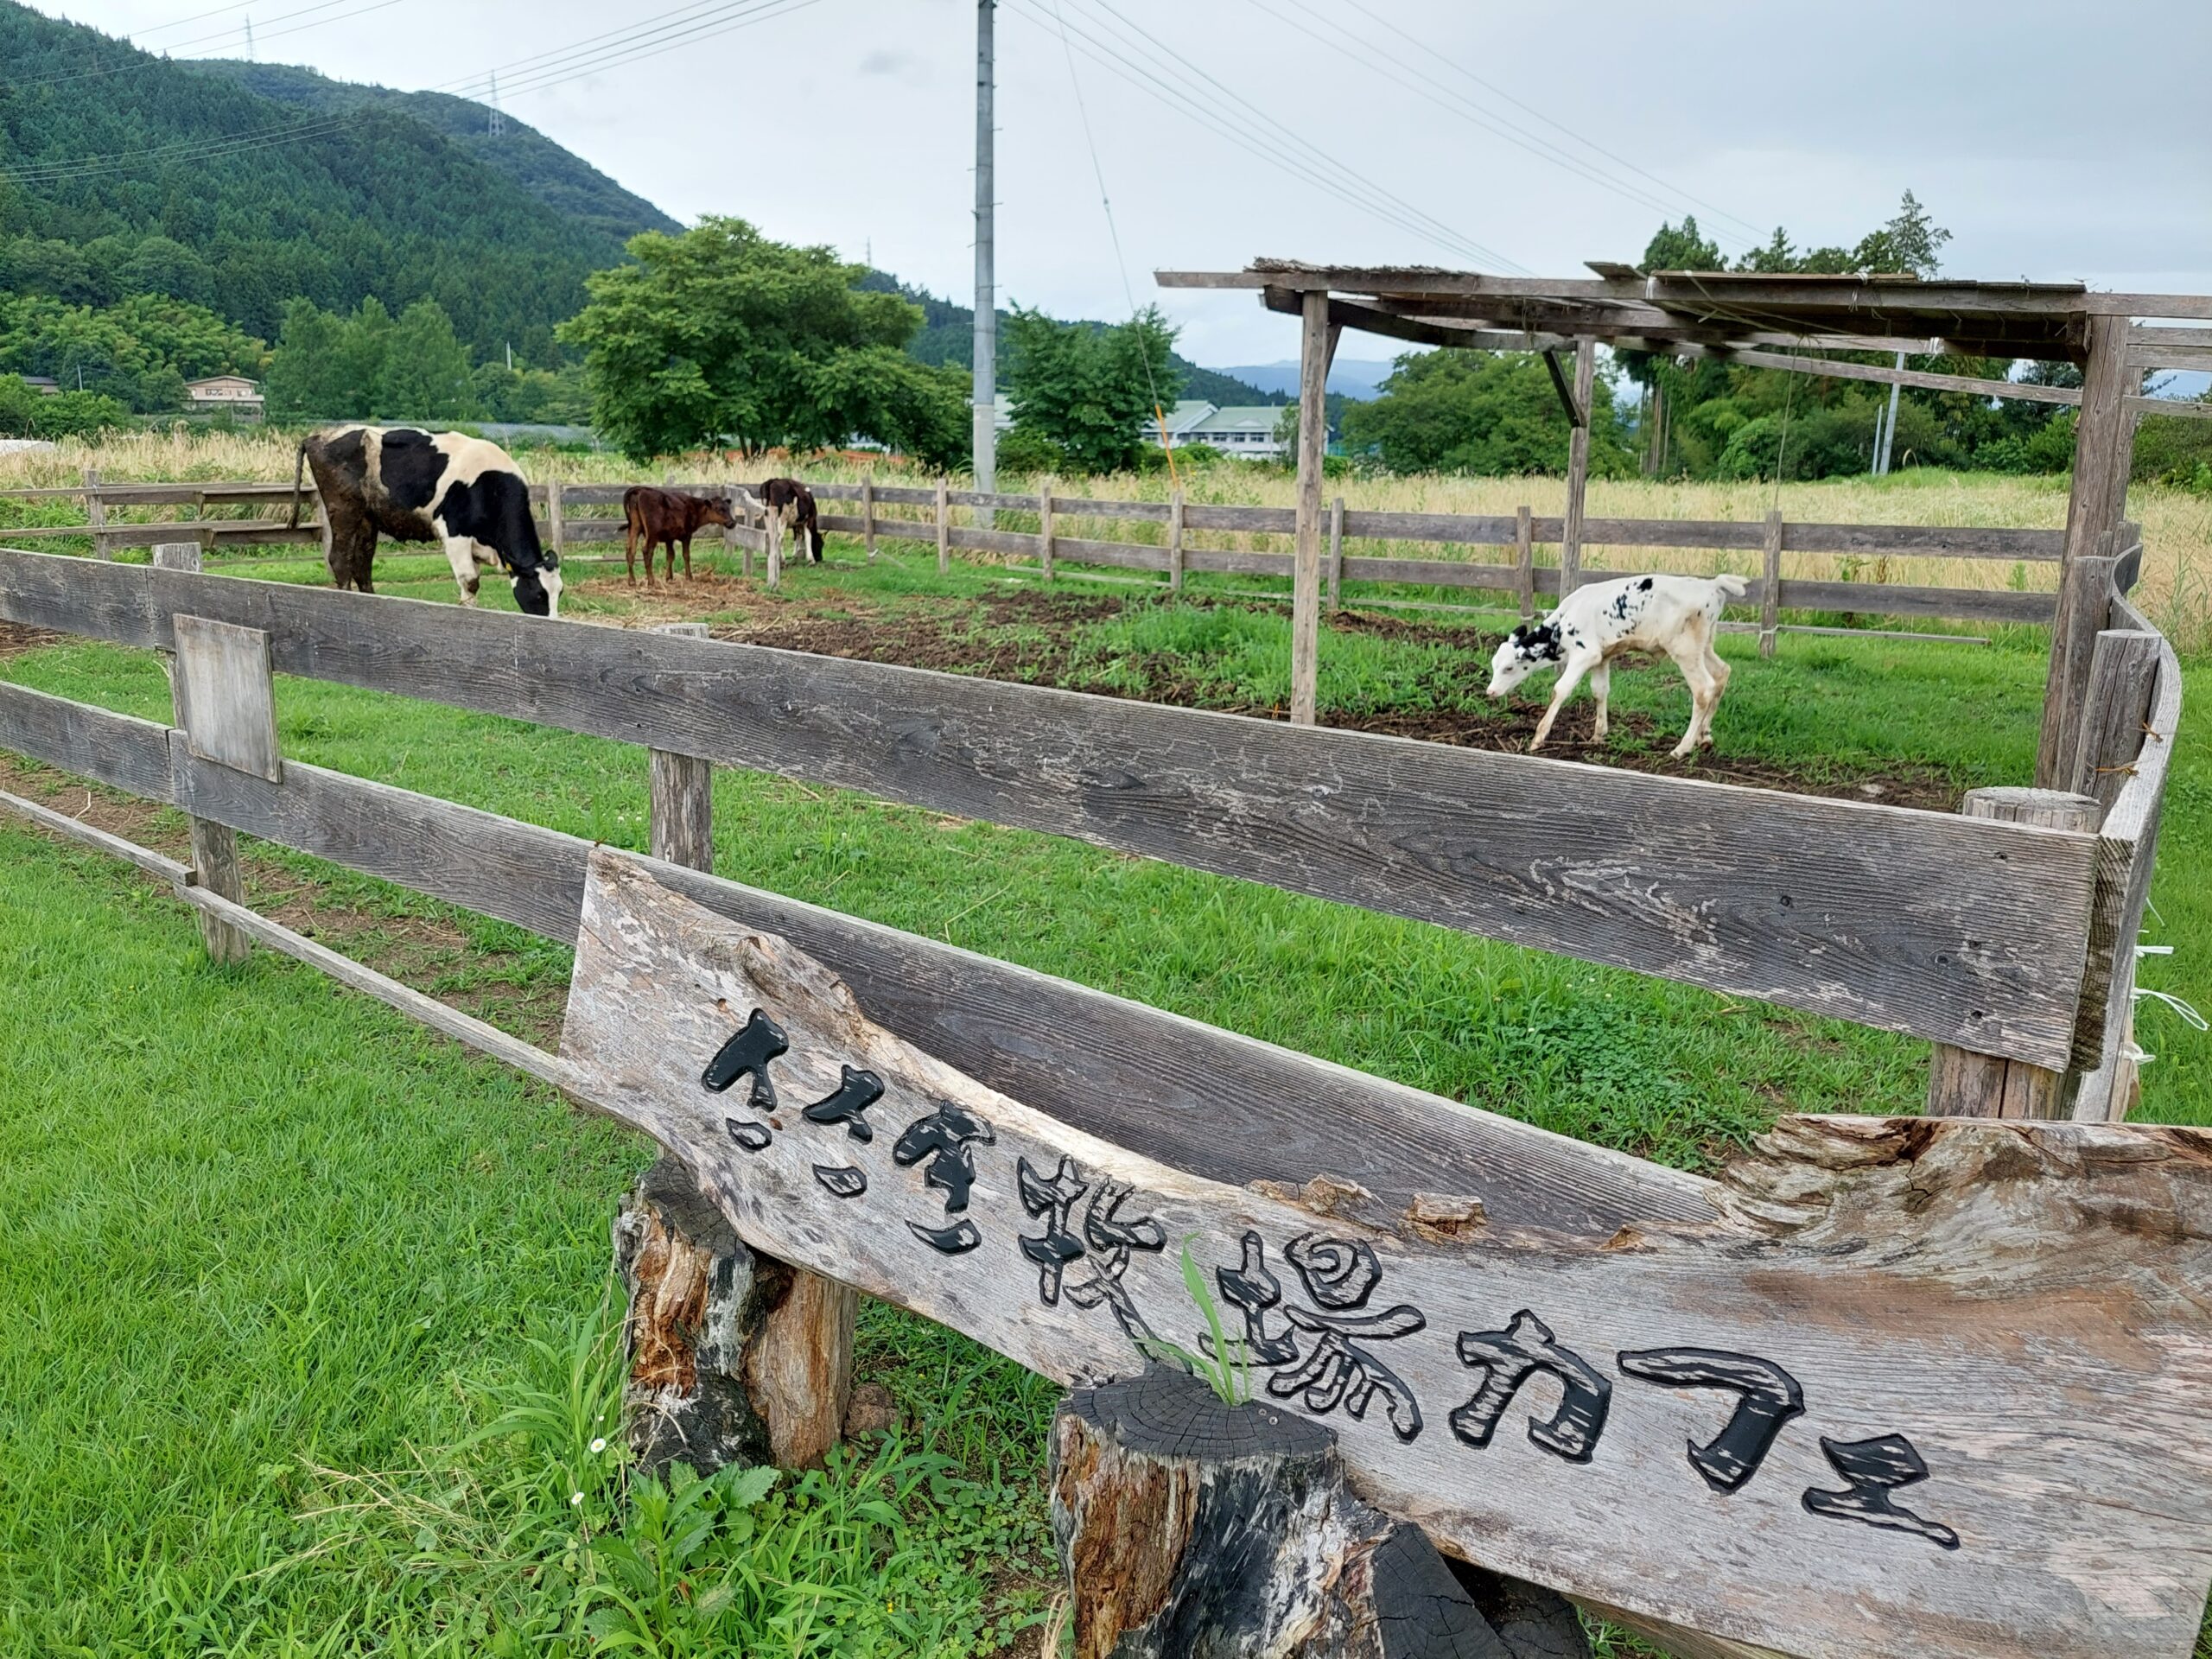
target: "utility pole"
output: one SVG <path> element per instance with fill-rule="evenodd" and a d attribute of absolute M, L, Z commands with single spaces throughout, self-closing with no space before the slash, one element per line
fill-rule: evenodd
<path fill-rule="evenodd" d="M 1879 449 L 1876 471 L 1878 475 L 1887 475 L 1891 471 L 1900 392 L 1899 383 L 1892 382 L 1889 398 L 1886 420 L 1880 435 Z M 1895 367 L 1902 372 L 1905 365 L 1905 353 L 1901 349 L 1896 353 Z"/>
<path fill-rule="evenodd" d="M 995 0 L 978 0 L 977 34 L 974 337 L 973 447 L 976 489 L 988 493 L 995 487 L 995 359 L 994 118 L 994 18 Z M 977 524 L 988 526 L 993 518 L 988 507 L 977 510 Z"/>

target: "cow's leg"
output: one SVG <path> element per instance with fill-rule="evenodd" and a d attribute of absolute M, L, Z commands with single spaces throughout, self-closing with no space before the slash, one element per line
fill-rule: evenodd
<path fill-rule="evenodd" d="M 1609 727 L 1610 664 L 1601 659 L 1591 671 L 1588 678 L 1596 709 L 1592 740 L 1601 743 L 1607 738 Z"/>
<path fill-rule="evenodd" d="M 1705 707 L 1700 741 L 1706 747 L 1713 747 L 1712 721 L 1731 677 L 1732 668 L 1716 652 L 1709 637 L 1705 645 L 1705 666 L 1713 687 Z"/>
<path fill-rule="evenodd" d="M 684 580 L 688 584 L 692 579 L 691 556 L 691 534 L 686 533 L 682 539 L 683 573 Z M 671 580 L 674 581 L 674 556 L 671 550 Z"/>
<path fill-rule="evenodd" d="M 639 526 L 633 518 L 626 523 L 625 554 L 627 583 L 634 588 L 637 580 L 636 565 L 636 551 Z M 650 577 L 650 561 L 647 572 Z"/>
<path fill-rule="evenodd" d="M 1595 658 L 1577 655 L 1569 658 L 1562 667 L 1553 697 L 1531 741 L 1530 753 L 1538 750 L 1547 739 L 1563 706 L 1582 678 L 1595 664 Z"/>
<path fill-rule="evenodd" d="M 1702 645 L 1685 639 L 1677 644 L 1670 653 L 1682 674 L 1691 696 L 1693 707 L 1690 722 L 1683 735 L 1670 753 L 1673 758 L 1685 757 L 1697 746 L 1713 702 L 1717 702 L 1718 690 L 1706 666 L 1707 650 Z"/>
<path fill-rule="evenodd" d="M 480 580 L 476 555 L 476 546 L 473 539 L 466 537 L 446 537 L 442 543 L 451 569 L 460 590 L 461 603 L 469 606 L 476 605 Z"/>

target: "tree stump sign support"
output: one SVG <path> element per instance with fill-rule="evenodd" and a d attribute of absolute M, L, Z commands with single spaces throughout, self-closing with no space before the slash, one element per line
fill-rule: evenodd
<path fill-rule="evenodd" d="M 852 1343 L 858 1298 L 851 1289 L 748 1249 L 700 1189 L 683 1160 L 665 1154 L 635 1188 L 613 1224 L 614 1262 L 627 1294 L 625 1428 L 634 1454 L 649 1468 L 681 1459 L 702 1474 L 733 1462 L 802 1468 L 819 1462 L 841 1435 L 851 1394 Z M 651 849 L 656 858 L 704 871 L 712 867 L 711 762 L 654 749 L 651 753 Z M 705 624 L 677 622 L 654 631 L 705 637 Z"/>
<path fill-rule="evenodd" d="M 1446 1561 L 1417 1526 L 1389 1517 L 1352 1494 L 1333 1431 L 1259 1402 L 1226 1406 L 1208 1385 L 1182 1370 L 1162 1366 L 1127 1379 L 1074 1390 L 1059 1407 L 1051 1436 L 1052 1515 L 1056 1540 L 1072 1587 L 1076 1659 L 1185 1659 L 1186 1656 L 1269 1655 L 1278 1659 L 1578 1659 L 1590 1652 L 1571 1605 L 1555 1594 Z"/>

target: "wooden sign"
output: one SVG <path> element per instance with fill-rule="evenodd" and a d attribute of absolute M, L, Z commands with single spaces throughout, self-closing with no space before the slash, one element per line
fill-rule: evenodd
<path fill-rule="evenodd" d="M 1204 1352 L 1214 1345 L 1180 1272 L 1187 1248 L 1249 1363 L 1252 1393 L 1333 1427 L 1364 1495 L 1478 1562 L 1652 1621 L 1796 1656 L 2186 1659 L 2212 1565 L 2212 1135 L 2190 1129 L 1930 1120 L 1794 1118 L 1728 1173 L 1721 1224 L 1625 1228 L 1606 1244 L 1491 1227 L 1466 1200 L 1421 1198 L 1391 1216 L 1344 1185 L 1269 1194 L 1206 1182 L 1076 1130 L 976 1083 L 874 1024 L 829 968 L 667 892 L 619 854 L 593 854 L 563 1049 L 579 1094 L 685 1158 L 748 1243 L 954 1327 L 1042 1373 L 1069 1382 L 1137 1372 L 1160 1342 Z"/>

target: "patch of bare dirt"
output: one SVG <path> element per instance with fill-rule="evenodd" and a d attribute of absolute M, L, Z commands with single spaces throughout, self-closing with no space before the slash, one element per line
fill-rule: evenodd
<path fill-rule="evenodd" d="M 67 643 L 67 637 L 58 632 L 0 620 L 0 659 L 27 652 Z"/>

